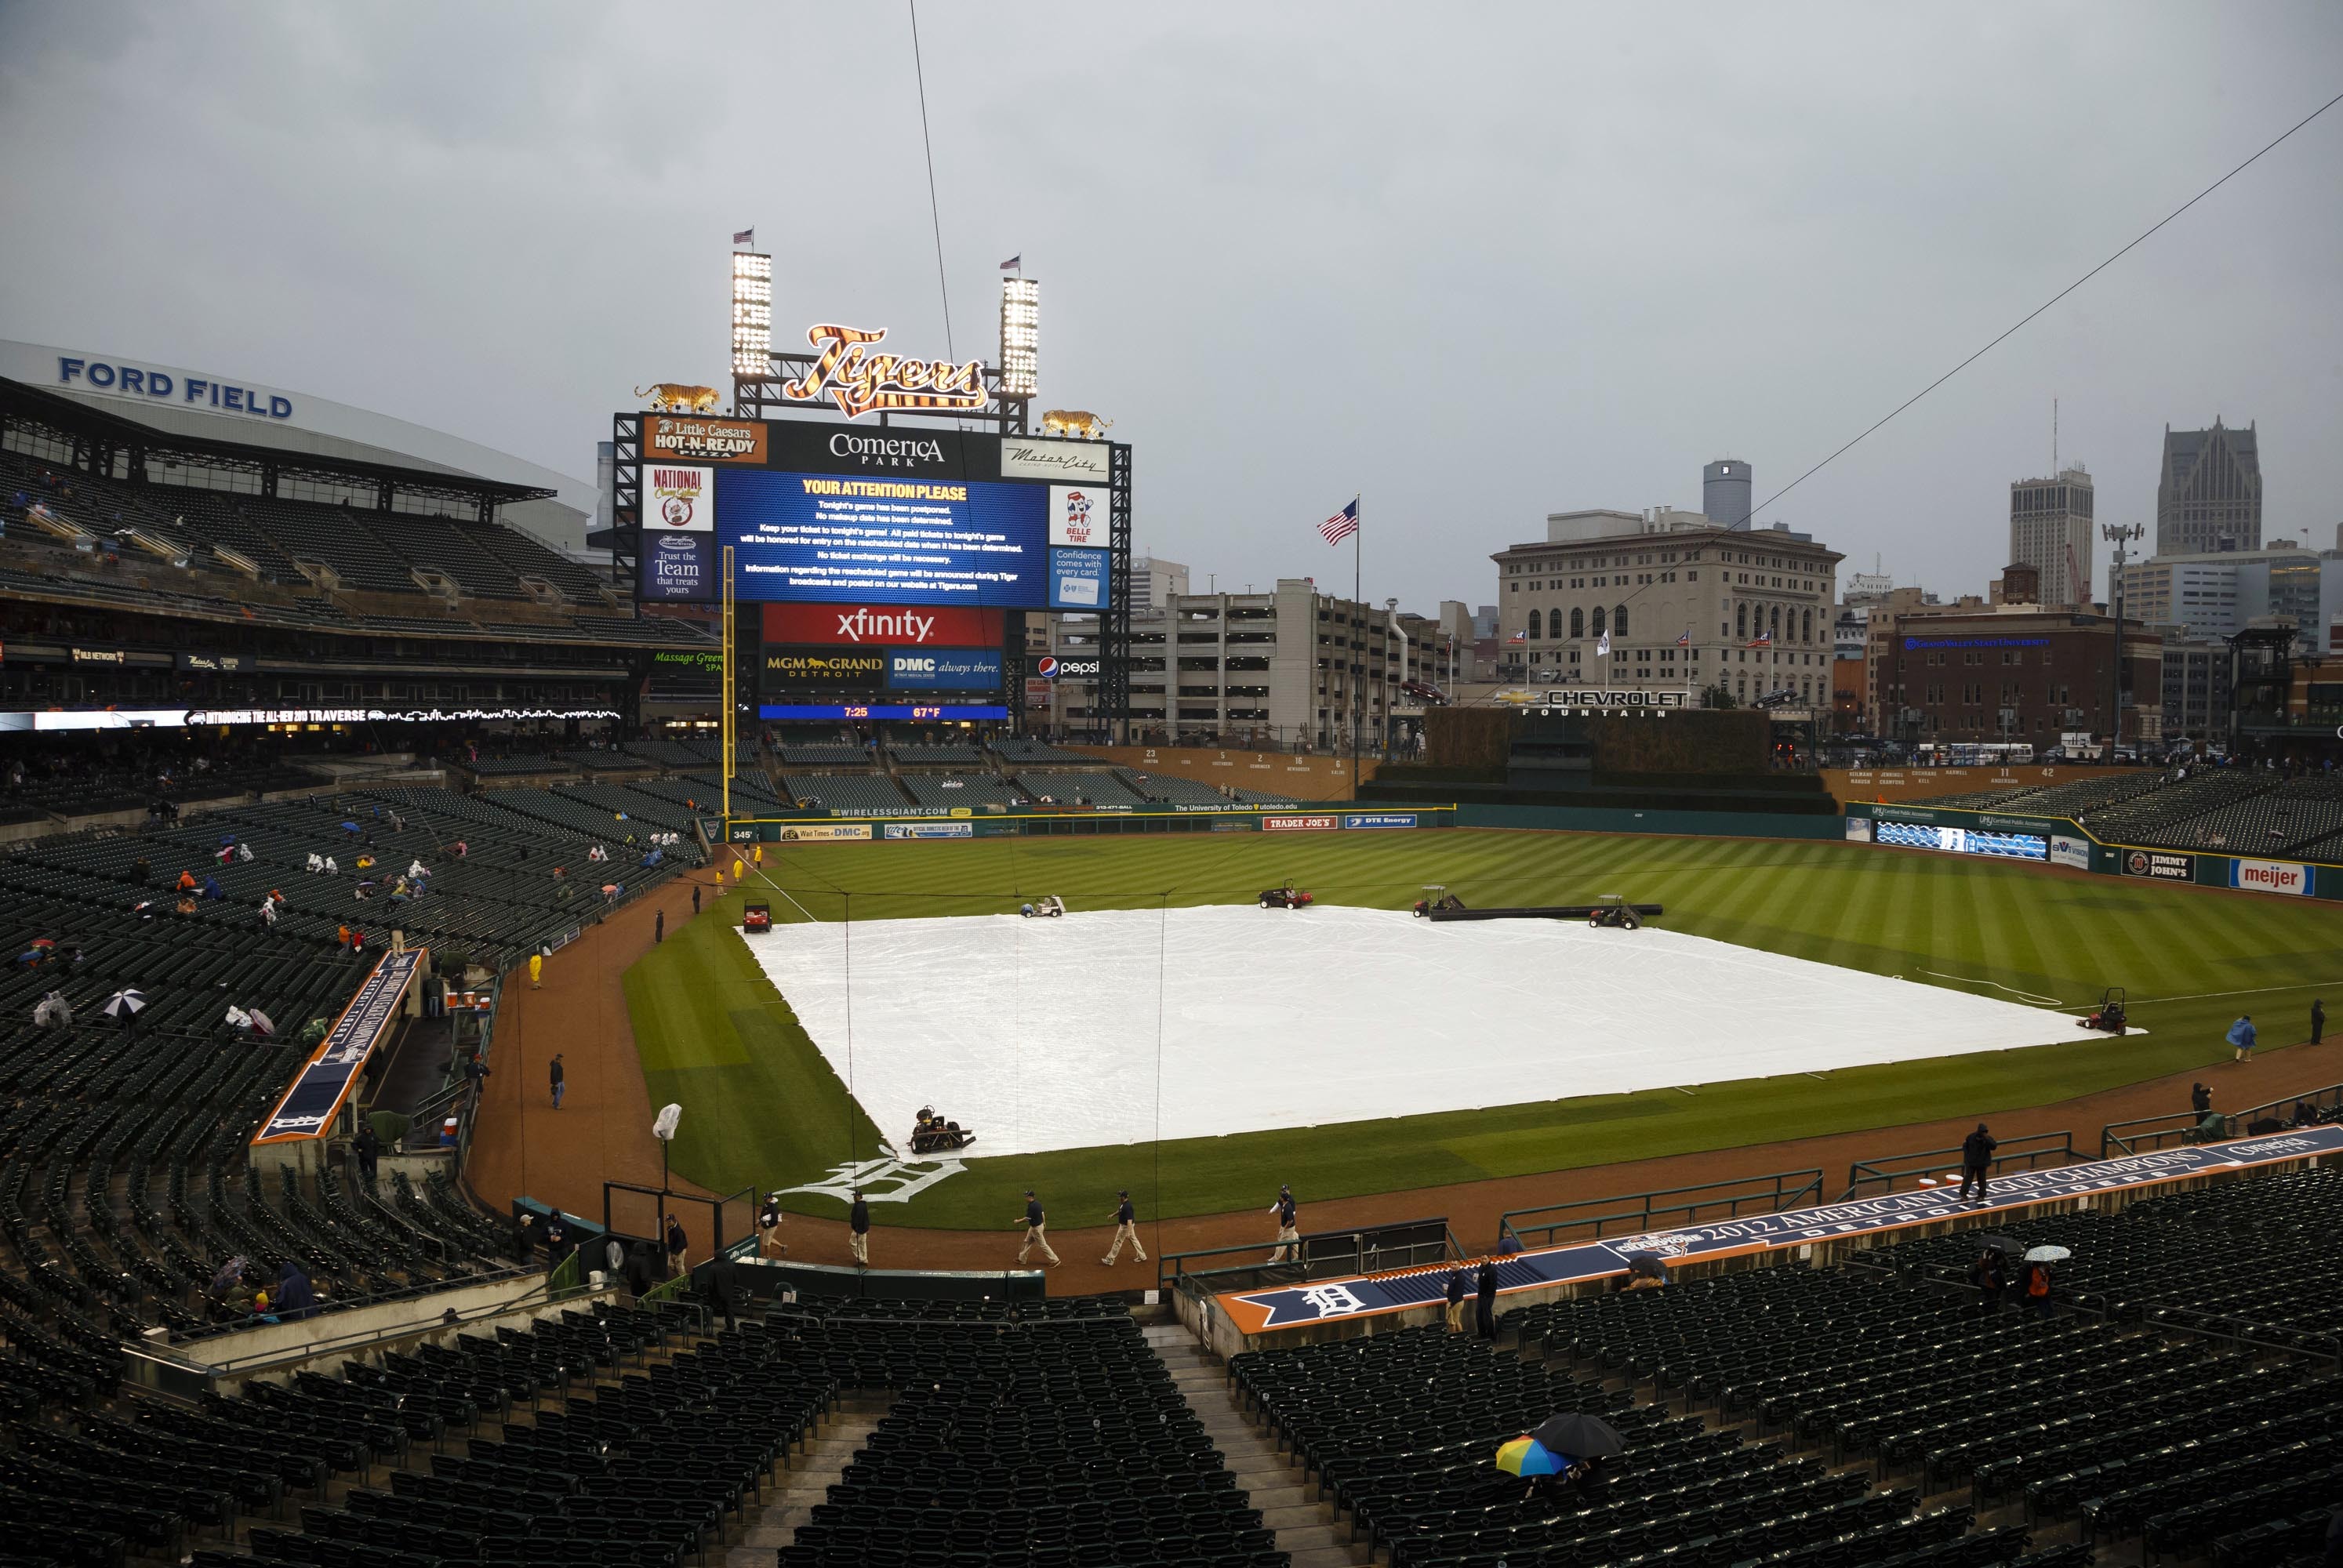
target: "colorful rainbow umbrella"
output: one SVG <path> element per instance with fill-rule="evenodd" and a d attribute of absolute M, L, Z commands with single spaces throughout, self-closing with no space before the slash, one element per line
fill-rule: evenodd
<path fill-rule="evenodd" d="M 1560 1473 L 1567 1469 L 1571 1462 L 1566 1456 L 1555 1453 L 1532 1437 L 1525 1435 L 1505 1442 L 1496 1451 L 1495 1462 L 1499 1471 L 1526 1478 Z"/>

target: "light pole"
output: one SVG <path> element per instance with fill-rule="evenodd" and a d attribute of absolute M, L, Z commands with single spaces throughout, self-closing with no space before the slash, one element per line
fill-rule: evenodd
<path fill-rule="evenodd" d="M 2124 662 L 2124 570 L 2128 542 L 2145 535 L 2145 525 L 2101 525 L 2102 538 L 2116 546 L 2111 566 L 2110 598 L 2114 618 L 2113 669 L 2111 679 L 2110 728 L 2107 755 L 2104 760 L 2111 763 L 2121 739 L 2121 699 Z"/>

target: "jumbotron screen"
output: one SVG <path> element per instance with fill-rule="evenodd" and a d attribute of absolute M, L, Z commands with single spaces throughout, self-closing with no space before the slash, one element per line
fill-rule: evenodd
<path fill-rule="evenodd" d="M 641 595 L 647 601 L 704 601 L 719 597 L 720 548 L 734 548 L 734 597 L 744 602 L 840 603 L 1090 610 L 1105 607 L 1109 579 L 1110 448 L 1104 443 L 1014 438 L 943 431 L 908 433 L 810 424 L 645 415 L 641 475 Z"/>

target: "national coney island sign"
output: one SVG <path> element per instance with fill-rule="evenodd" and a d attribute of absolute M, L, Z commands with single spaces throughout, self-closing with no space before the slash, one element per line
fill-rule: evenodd
<path fill-rule="evenodd" d="M 877 352 L 874 347 L 887 337 L 886 329 L 866 330 L 831 324 L 809 326 L 806 337 L 816 356 L 813 364 L 803 375 L 783 382 L 779 395 L 788 402 L 836 405 L 849 418 L 880 411 L 981 411 L 988 404 L 981 361 L 931 360 Z"/>

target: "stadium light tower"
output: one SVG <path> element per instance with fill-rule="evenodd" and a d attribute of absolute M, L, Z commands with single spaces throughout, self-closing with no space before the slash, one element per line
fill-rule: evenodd
<path fill-rule="evenodd" d="M 761 376 L 769 373 L 771 336 L 772 266 L 770 254 L 738 251 L 731 254 L 732 279 L 732 316 L 731 337 L 732 368 L 735 376 Z"/>
<path fill-rule="evenodd" d="M 1000 360 L 999 396 L 1004 399 L 1032 399 L 1038 393 L 1037 347 L 1038 342 L 1038 280 L 1018 276 L 1002 278 L 1000 319 Z"/>

